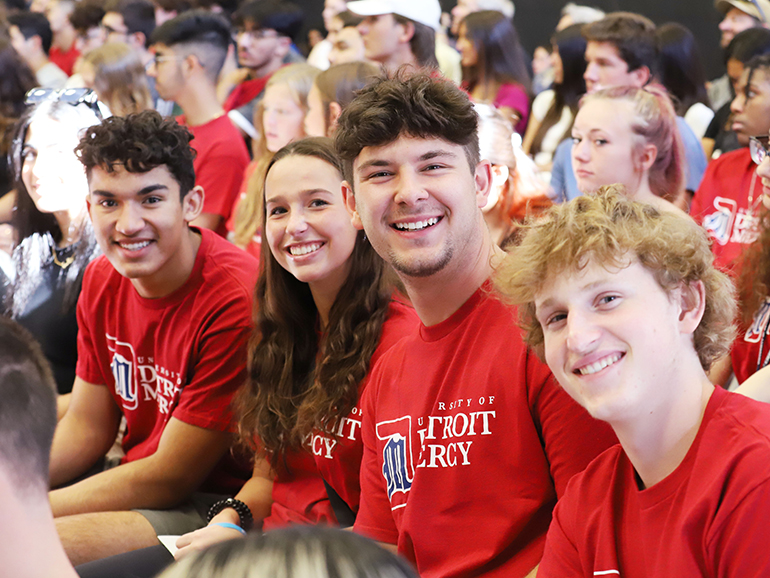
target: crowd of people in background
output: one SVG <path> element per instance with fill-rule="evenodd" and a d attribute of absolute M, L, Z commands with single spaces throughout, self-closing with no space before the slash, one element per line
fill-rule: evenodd
<path fill-rule="evenodd" d="M 512 0 L 459 0 L 445 13 L 438 0 L 324 0 L 323 30 L 306 31 L 307 14 L 299 0 L 6 0 L 0 7 L 0 489 L 0 510 L 20 532 L 0 548 L 4 564 L 17 575 L 64 578 L 222 576 L 496 576 L 518 578 L 570 576 L 767 576 L 763 526 L 770 509 L 770 178 L 770 0 L 716 0 L 725 74 L 708 80 L 697 37 L 684 25 L 569 2 L 549 36 L 529 55 L 518 36 L 522 26 Z M 23 560 L 36 547 L 40 560 Z"/>

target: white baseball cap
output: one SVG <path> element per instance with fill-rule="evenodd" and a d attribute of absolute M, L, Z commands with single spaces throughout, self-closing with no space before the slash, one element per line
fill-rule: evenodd
<path fill-rule="evenodd" d="M 715 8 L 725 15 L 731 8 L 735 8 L 755 18 L 761 22 L 767 23 L 770 22 L 770 2 L 767 0 L 715 0 Z"/>
<path fill-rule="evenodd" d="M 359 0 L 348 2 L 347 10 L 361 16 L 371 16 L 387 14 L 395 14 L 407 18 L 436 30 L 440 27 L 441 8 L 438 0 Z"/>

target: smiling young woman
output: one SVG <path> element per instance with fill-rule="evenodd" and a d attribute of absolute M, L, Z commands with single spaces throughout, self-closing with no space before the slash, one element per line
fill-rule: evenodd
<path fill-rule="evenodd" d="M 384 276 L 384 265 L 362 233 L 353 227 L 341 191 L 341 166 L 330 139 L 321 137 L 299 140 L 279 150 L 267 167 L 262 216 L 262 264 L 256 291 L 257 309 L 256 326 L 249 352 L 249 380 L 238 396 L 236 405 L 242 438 L 257 454 L 254 474 L 235 498 L 249 507 L 255 519 L 267 529 L 293 523 L 341 523 L 331 503 L 325 481 L 354 514 L 359 509 L 359 465 L 363 454 L 358 403 L 370 366 L 391 346 L 418 326 L 415 311 L 396 297 Z M 214 542 L 238 536 L 236 529 L 220 526 L 242 520 L 235 508 L 227 507 L 213 517 L 209 526 L 181 538 L 182 555 Z"/>

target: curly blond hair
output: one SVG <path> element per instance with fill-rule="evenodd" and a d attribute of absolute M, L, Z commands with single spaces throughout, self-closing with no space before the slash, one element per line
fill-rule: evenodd
<path fill-rule="evenodd" d="M 668 293 L 683 285 L 687 287 L 699 281 L 703 282 L 705 289 L 705 310 L 701 321 L 693 336 L 694 346 L 704 371 L 708 369 L 714 361 L 728 352 L 735 334 L 734 324 L 736 305 L 733 284 L 729 277 L 713 266 L 713 257 L 705 231 L 691 219 L 628 199 L 621 184 L 601 187 L 595 194 L 579 197 L 566 204 L 554 206 L 542 218 L 528 222 L 520 244 L 512 248 L 495 274 L 495 286 L 504 299 L 519 306 L 520 323 L 526 334 L 527 343 L 543 358 L 543 330 L 535 316 L 535 298 L 546 282 L 555 275 L 584 268 L 590 261 L 609 266 L 625 266 L 631 256 L 650 271 L 662 289 Z"/>

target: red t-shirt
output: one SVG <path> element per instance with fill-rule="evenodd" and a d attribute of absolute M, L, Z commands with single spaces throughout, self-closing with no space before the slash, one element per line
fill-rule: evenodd
<path fill-rule="evenodd" d="M 239 192 L 245 169 L 250 159 L 245 143 L 239 132 L 225 114 L 205 124 L 188 127 L 195 137 L 190 144 L 196 152 L 194 167 L 196 178 L 196 184 L 204 189 L 204 201 L 203 212 L 220 215 L 222 219 L 216 232 L 221 236 L 226 236 L 226 223 Z M 186 126 L 184 117 L 180 116 L 176 121 Z"/>
<path fill-rule="evenodd" d="M 282 457 L 279 463 L 273 465 L 276 474 L 273 484 L 271 514 L 263 521 L 263 530 L 270 530 L 292 524 L 316 524 L 337 525 L 337 521 L 326 490 L 312 455 L 308 451 L 294 450 Z"/>
<path fill-rule="evenodd" d="M 72 75 L 75 62 L 80 55 L 80 52 L 76 49 L 74 41 L 69 50 L 65 52 L 55 46 L 51 46 L 49 54 L 49 59 L 70 77 Z"/>
<path fill-rule="evenodd" d="M 619 445 L 607 451 L 571 481 L 566 493 L 555 509 L 538 578 L 568 578 L 604 576 L 628 578 L 729 577 L 742 578 L 770 576 L 770 560 L 767 543 L 767 522 L 770 517 L 770 406 L 716 387 L 709 401 L 697 434 L 682 463 L 664 480 L 647 489 L 639 491 L 633 466 Z"/>
<path fill-rule="evenodd" d="M 354 512 L 358 512 L 360 499 L 360 469 L 363 452 L 361 437 L 362 412 L 359 403 L 347 417 L 341 418 L 337 429 L 331 433 L 316 432 L 311 438 L 310 443 L 317 467 L 321 475 Z M 419 326 L 419 318 L 411 306 L 396 300 L 391 302 L 387 318 L 383 324 L 379 343 L 370 361 L 370 368 L 374 367 L 379 359 L 400 340 L 406 336 L 414 334 Z M 364 391 L 366 379 L 361 385 L 360 391 Z"/>
<path fill-rule="evenodd" d="M 130 280 L 120 275 L 103 255 L 87 266 L 77 309 L 79 329 L 77 375 L 88 383 L 107 386 L 128 423 L 123 441 L 124 463 L 143 458 L 155 452 L 166 424 L 172 416 L 190 425 L 217 431 L 235 431 L 229 404 L 233 394 L 246 378 L 246 349 L 251 330 L 251 307 L 258 263 L 244 252 L 209 231 L 201 230 L 202 237 L 192 273 L 183 287 L 163 298 L 145 299 L 138 294 Z M 235 494 L 247 477 L 240 471 L 233 473 L 224 462 L 214 470 L 202 490 Z"/>
<path fill-rule="evenodd" d="M 272 493 L 273 502 L 270 516 L 264 520 L 263 529 L 267 530 L 293 523 L 315 524 L 320 523 L 337 525 L 337 520 L 323 482 L 324 478 L 354 511 L 358 510 L 360 489 L 359 478 L 362 450 L 360 437 L 361 419 L 360 409 L 356 406 L 348 417 L 341 418 L 337 436 L 315 433 L 308 441 L 308 451 L 299 450 L 290 452 L 273 466 L 276 472 Z M 415 330 L 419 321 L 412 307 L 394 299 L 390 306 L 388 315 L 383 325 L 380 341 L 371 359 L 371 367 L 381 355 L 407 334 Z"/>
<path fill-rule="evenodd" d="M 540 561 L 553 507 L 572 476 L 617 440 L 608 426 L 593 419 L 558 386 L 547 368 L 524 344 L 514 311 L 489 294 L 486 283 L 446 321 L 431 327 L 420 326 L 418 332 L 399 341 L 382 357 L 372 371 L 362 397 L 364 454 L 361 469 L 361 505 L 354 529 L 379 541 L 396 544 L 400 553 L 413 562 L 422 578 L 476 576 L 525 577 Z"/>
<path fill-rule="evenodd" d="M 239 108 L 255 99 L 258 95 L 262 93 L 271 75 L 266 75 L 268 76 L 244 81 L 236 86 L 227 97 L 223 107 L 226 112 Z"/>
<path fill-rule="evenodd" d="M 770 362 L 770 340 L 768 336 L 770 332 L 770 298 L 767 298 L 755 314 L 751 325 L 747 328 L 741 328 L 741 332 L 732 345 L 731 357 L 733 372 L 739 384 L 743 382 L 756 372 L 758 363 L 762 368 Z"/>
<path fill-rule="evenodd" d="M 751 159 L 749 148 L 742 148 L 722 155 L 717 159 L 710 162 L 699 187 L 693 198 L 690 210 L 692 217 L 708 231 L 712 239 L 712 250 L 715 256 L 715 265 L 721 269 L 734 275 L 736 274 L 735 265 L 744 247 L 756 240 L 758 234 L 757 205 L 761 203 L 762 186 L 756 174 L 756 166 Z M 749 196 L 753 197 L 751 204 L 756 206 L 750 208 Z"/>

